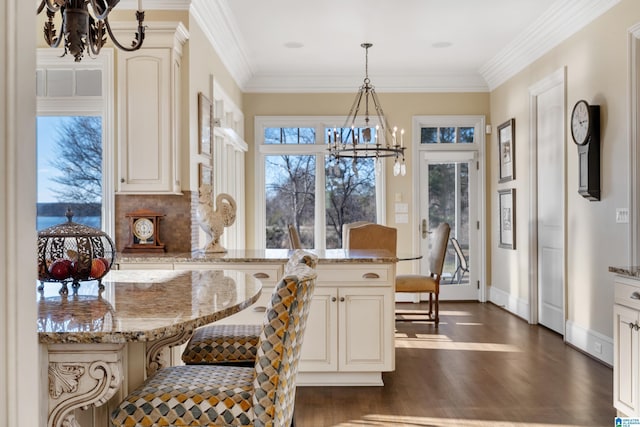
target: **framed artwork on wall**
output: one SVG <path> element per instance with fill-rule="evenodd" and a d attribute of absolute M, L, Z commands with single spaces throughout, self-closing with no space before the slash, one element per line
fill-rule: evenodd
<path fill-rule="evenodd" d="M 510 181 L 515 179 L 515 119 L 512 118 L 498 126 L 498 142 L 499 164 L 499 183 Z"/>
<path fill-rule="evenodd" d="M 199 188 L 203 185 L 212 185 L 213 183 L 213 175 L 212 177 L 213 172 L 212 168 L 210 166 L 200 163 L 199 166 Z"/>
<path fill-rule="evenodd" d="M 515 207 L 516 189 L 498 190 L 499 198 L 499 219 L 500 223 L 499 230 L 499 247 L 509 249 L 516 249 L 516 230 L 515 226 L 516 214 Z"/>
<path fill-rule="evenodd" d="M 198 114 L 199 122 L 198 126 L 199 132 L 199 154 L 203 155 L 211 159 L 212 153 L 213 121 L 212 103 L 201 91 L 198 94 L 198 108 L 199 116 Z"/>

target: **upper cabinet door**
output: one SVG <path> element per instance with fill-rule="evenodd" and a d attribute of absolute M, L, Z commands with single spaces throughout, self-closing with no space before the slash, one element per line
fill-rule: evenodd
<path fill-rule="evenodd" d="M 187 37 L 175 35 L 180 33 L 181 23 L 178 29 L 172 28 L 145 36 L 145 47 L 135 52 L 118 51 L 118 73 L 117 77 L 118 97 L 118 193 L 135 194 L 180 194 L 180 156 L 178 139 L 180 134 L 180 99 L 181 47 Z"/>

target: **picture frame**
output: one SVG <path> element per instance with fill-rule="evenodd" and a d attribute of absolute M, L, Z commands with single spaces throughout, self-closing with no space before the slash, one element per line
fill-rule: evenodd
<path fill-rule="evenodd" d="M 201 163 L 199 165 L 199 188 L 203 185 L 212 185 L 213 183 L 213 171 L 212 167 Z"/>
<path fill-rule="evenodd" d="M 501 183 L 510 181 L 515 179 L 515 119 L 512 118 L 498 126 L 497 130 L 498 134 L 498 146 L 499 168 L 499 182 Z"/>
<path fill-rule="evenodd" d="M 499 247 L 514 250 L 516 249 L 516 211 L 515 209 L 516 193 L 515 189 L 498 190 L 499 200 L 499 243 Z"/>
<path fill-rule="evenodd" d="M 199 148 L 199 154 L 200 154 L 208 158 L 212 157 L 213 126 L 213 109 L 211 101 L 200 91 L 198 94 L 198 112 Z"/>

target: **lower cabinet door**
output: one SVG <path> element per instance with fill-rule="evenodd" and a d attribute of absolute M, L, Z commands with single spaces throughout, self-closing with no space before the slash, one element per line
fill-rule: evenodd
<path fill-rule="evenodd" d="M 393 294 L 392 289 L 385 287 L 355 287 L 339 289 L 338 308 L 339 327 L 338 331 L 339 363 L 340 371 L 389 371 L 394 369 L 394 351 Z"/>
<path fill-rule="evenodd" d="M 639 370 L 640 332 L 629 325 L 638 325 L 639 313 L 632 309 L 616 304 L 614 304 L 614 407 L 627 416 L 639 416 L 640 408 L 638 399 L 640 374 Z"/>
<path fill-rule="evenodd" d="M 316 286 L 312 301 L 303 343 L 299 368 L 301 372 L 321 372 L 338 370 L 338 318 L 337 289 L 332 287 L 327 288 Z"/>

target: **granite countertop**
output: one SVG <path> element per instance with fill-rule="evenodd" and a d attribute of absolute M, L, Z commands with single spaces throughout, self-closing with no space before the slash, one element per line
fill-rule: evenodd
<path fill-rule="evenodd" d="M 40 343 L 121 343 L 135 341 L 151 341 L 188 331 L 231 315 L 247 307 L 257 300 L 261 291 L 261 282 L 242 272 L 228 270 L 111 270 L 103 280 L 104 290 L 100 292 L 96 281 L 82 282 L 77 294 L 59 295 L 60 283 L 45 283 L 43 291 L 38 292 L 38 332 Z"/>
<path fill-rule="evenodd" d="M 640 278 L 640 266 L 628 266 L 624 267 L 610 266 L 609 268 L 609 272 L 612 272 L 617 274 L 634 278 Z"/>
<path fill-rule="evenodd" d="M 268 263 L 281 264 L 286 263 L 293 251 L 286 249 L 251 250 L 229 250 L 225 253 L 204 253 L 200 251 L 181 253 L 173 252 L 158 254 L 148 254 L 118 253 L 116 257 L 116 263 L 209 263 Z M 345 263 L 382 263 L 395 262 L 399 259 L 386 251 L 378 250 L 359 250 L 329 249 L 325 250 L 307 249 L 311 253 L 316 254 L 319 258 L 319 264 Z"/>

